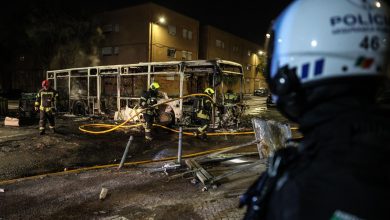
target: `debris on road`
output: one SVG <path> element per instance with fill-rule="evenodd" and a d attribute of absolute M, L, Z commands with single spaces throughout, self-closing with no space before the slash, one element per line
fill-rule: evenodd
<path fill-rule="evenodd" d="M 106 198 L 108 191 L 108 189 L 103 187 L 101 190 L 99 197 L 100 200 L 104 200 Z"/>
<path fill-rule="evenodd" d="M 17 118 L 6 117 L 4 121 L 4 126 L 17 126 L 18 128 L 19 124 L 19 119 Z"/>

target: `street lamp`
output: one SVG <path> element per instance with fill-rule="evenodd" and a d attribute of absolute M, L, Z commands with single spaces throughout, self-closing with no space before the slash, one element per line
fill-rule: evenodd
<path fill-rule="evenodd" d="M 154 38 L 156 35 L 157 34 L 153 32 L 155 31 L 154 25 L 158 26 L 157 27 L 161 25 L 161 26 L 165 25 L 167 21 L 165 17 L 163 16 L 161 16 L 156 19 L 156 17 L 150 21 L 149 22 L 149 55 L 148 59 L 150 63 L 151 62 L 153 61 L 153 53 L 152 55 L 154 40 L 155 40 Z"/>
<path fill-rule="evenodd" d="M 158 20 L 159 23 L 161 24 L 165 24 L 166 22 L 166 21 L 165 17 L 161 16 Z"/>

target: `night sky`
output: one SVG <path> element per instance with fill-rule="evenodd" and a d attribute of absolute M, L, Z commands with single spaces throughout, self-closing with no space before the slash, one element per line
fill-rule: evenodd
<path fill-rule="evenodd" d="M 156 2 L 181 12 L 189 16 L 200 20 L 201 24 L 209 24 L 259 44 L 262 45 L 266 33 L 270 24 L 271 20 L 275 19 L 287 4 L 293 1 L 289 0 L 280 0 L 258 1 L 237 0 L 235 1 L 207 1 L 185 0 L 169 0 L 167 1 L 153 1 Z"/>
<path fill-rule="evenodd" d="M 154 2 L 198 20 L 203 24 L 209 24 L 261 45 L 271 20 L 275 18 L 292 0 L 274 0 L 264 1 L 242 0 L 231 1 L 213 0 L 151 0 L 151 2 Z M 32 7 L 39 9 L 44 5 L 52 4 L 54 8 L 59 6 L 66 10 L 83 10 L 100 11 L 130 6 L 150 2 L 150 0 L 51 0 L 15 0 L 4 6 L 2 13 L 0 14 L 2 21 L 6 20 L 7 25 L 18 25 L 20 16 L 30 13 Z M 26 7 L 27 4 L 31 6 Z M 44 4 L 41 2 L 47 2 Z"/>

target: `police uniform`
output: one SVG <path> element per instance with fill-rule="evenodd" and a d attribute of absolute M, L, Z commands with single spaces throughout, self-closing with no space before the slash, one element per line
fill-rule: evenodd
<path fill-rule="evenodd" d="M 242 204 L 249 204 L 245 219 L 290 220 L 333 220 L 390 219 L 389 205 L 390 191 L 390 163 L 388 157 L 390 153 L 390 110 L 375 103 L 375 95 L 379 84 L 388 79 L 390 73 L 386 70 L 390 48 L 388 44 L 375 43 L 389 40 L 389 23 L 371 20 L 373 14 L 377 18 L 388 18 L 389 13 L 384 1 L 370 0 L 359 1 L 345 0 L 296 0 L 275 20 L 269 32 L 271 36 L 267 52 L 269 56 L 266 74 L 266 79 L 275 98 L 278 110 L 292 121 L 298 123 L 304 138 L 298 147 L 288 147 L 276 152 L 267 170 L 242 198 Z M 360 18 L 352 22 L 345 18 Z"/>
<path fill-rule="evenodd" d="M 46 90 L 42 89 L 37 93 L 36 98 L 35 107 L 39 109 L 40 113 L 39 129 L 41 134 L 45 133 L 46 120 L 50 121 L 49 122 L 49 128 L 54 131 L 55 127 L 55 117 L 54 113 L 55 107 L 55 103 L 58 97 L 58 92 L 50 87 Z"/>
<path fill-rule="evenodd" d="M 270 176 L 267 171 L 242 198 L 242 202 L 245 203 L 244 198 L 249 206 L 246 219 L 291 220 L 328 219 L 390 219 L 390 213 L 388 209 L 390 194 L 390 162 L 388 158 L 390 154 L 390 128 L 389 109 L 373 108 L 362 109 L 360 105 L 350 105 L 353 109 L 341 109 L 337 106 L 339 102 L 352 103 L 354 99 L 344 98 L 320 105 L 303 117 L 300 129 L 304 135 L 304 141 L 296 148 L 282 149 L 283 153 L 279 152 L 275 154 L 280 157 L 279 167 L 275 176 Z M 275 159 L 270 163 L 275 164 Z"/>

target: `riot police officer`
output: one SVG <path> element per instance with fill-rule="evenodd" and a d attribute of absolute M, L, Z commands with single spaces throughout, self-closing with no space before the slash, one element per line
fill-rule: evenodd
<path fill-rule="evenodd" d="M 291 120 L 298 123 L 304 138 L 298 147 L 287 147 L 275 153 L 268 169 L 241 198 L 241 205 L 247 205 L 246 219 L 368 219 L 390 219 L 388 208 L 390 193 L 390 134 L 390 110 L 375 103 L 376 90 L 388 76 L 387 66 L 389 49 L 390 18 L 387 6 L 380 0 L 296 0 L 287 8 L 273 24 L 267 55 L 269 59 L 267 79 L 279 110 Z"/>

